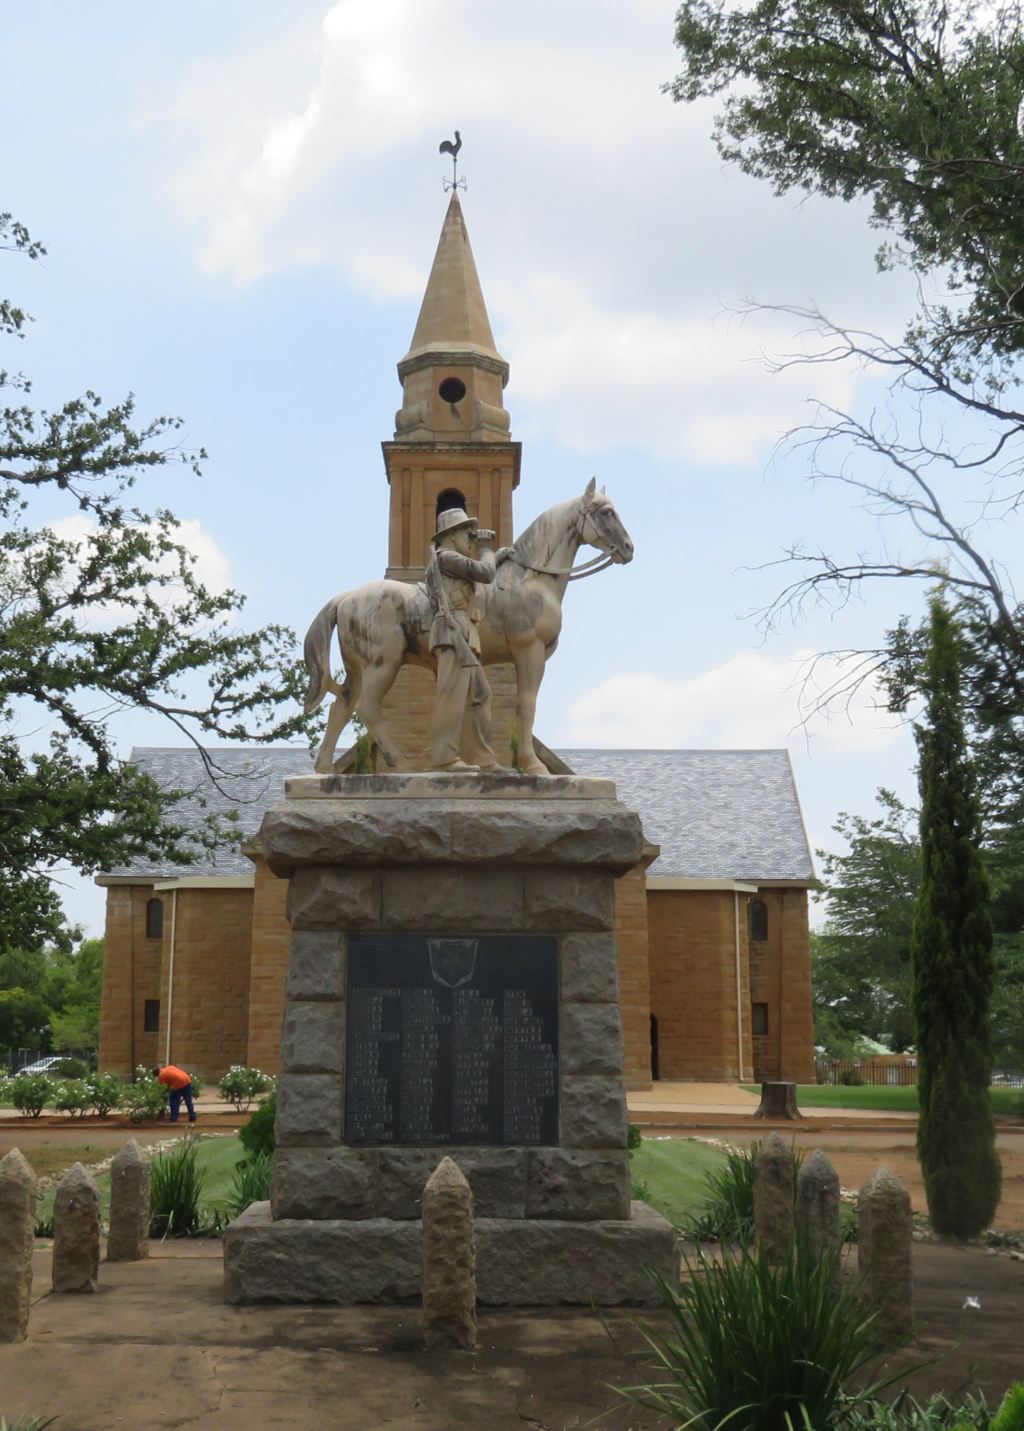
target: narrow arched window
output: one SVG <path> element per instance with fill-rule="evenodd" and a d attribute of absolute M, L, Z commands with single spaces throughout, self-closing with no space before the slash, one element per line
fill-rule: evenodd
<path fill-rule="evenodd" d="M 163 931 L 163 900 L 154 897 L 148 900 L 146 906 L 146 938 L 161 938 Z"/>
<path fill-rule="evenodd" d="M 749 905 L 749 937 L 751 941 L 764 942 L 768 937 L 768 913 L 766 903 L 762 900 L 752 900 Z"/>
<path fill-rule="evenodd" d="M 467 500 L 464 493 L 453 487 L 442 491 L 438 496 L 436 504 L 435 518 L 439 519 L 443 512 L 456 508 L 467 510 Z"/>

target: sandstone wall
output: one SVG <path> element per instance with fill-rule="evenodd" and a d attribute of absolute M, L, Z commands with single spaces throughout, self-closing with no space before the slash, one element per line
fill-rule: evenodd
<path fill-rule="evenodd" d="M 781 1080 L 809 1083 L 815 1082 L 807 890 L 787 888 L 762 888 L 757 895 L 767 907 L 767 940 L 750 940 L 751 1001 L 766 1006 L 768 1032 L 754 1037 L 754 1079 Z"/>
<path fill-rule="evenodd" d="M 647 899 L 644 868 L 638 867 L 615 881 L 615 928 L 618 952 L 619 994 L 625 1044 L 624 1075 L 627 1089 L 647 1089 L 651 1087 L 651 1005 L 648 946 Z"/>
<path fill-rule="evenodd" d="M 248 1007 L 253 915 L 253 890 L 246 888 L 177 890 L 177 906 L 170 1039 L 170 1060 L 197 1071 L 208 1081 L 218 1079 L 232 1064 L 247 1062 Z M 159 1046 L 161 1058 L 167 1047 L 167 996 L 170 956 L 170 914 L 168 910 L 164 928 L 161 986 L 165 994 L 161 1007 Z"/>
<path fill-rule="evenodd" d="M 145 1001 L 161 997 L 161 938 L 146 938 L 146 905 L 154 897 L 152 884 L 108 887 L 107 894 L 99 1055 L 99 1068 L 130 1076 L 139 1063 L 150 1065 L 157 1060 L 158 1037 L 156 1032 L 145 1033 Z M 164 895 L 164 940 L 170 936 L 170 898 Z"/>

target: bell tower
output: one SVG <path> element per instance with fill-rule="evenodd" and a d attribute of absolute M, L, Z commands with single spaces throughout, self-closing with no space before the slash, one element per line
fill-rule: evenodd
<path fill-rule="evenodd" d="M 521 445 L 510 439 L 510 419 L 502 400 L 510 369 L 496 348 L 457 191 L 453 190 L 409 351 L 397 365 L 404 396 L 395 419 L 395 438 L 382 444 L 390 497 L 387 577 L 414 581 L 422 577 L 439 511 L 461 505 L 485 527 L 496 531 L 496 547 L 512 541 L 512 493 L 519 480 Z"/>

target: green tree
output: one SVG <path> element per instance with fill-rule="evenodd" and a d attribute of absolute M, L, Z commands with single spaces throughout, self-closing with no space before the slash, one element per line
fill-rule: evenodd
<path fill-rule="evenodd" d="M 39 995 L 20 988 L 0 990 L 0 1048 L 26 1047 L 33 1049 L 49 1047 L 49 1010 Z"/>
<path fill-rule="evenodd" d="M 29 381 L 17 371 L 2 370 L 0 383 L 9 404 L 0 410 L 0 947 L 38 948 L 62 934 L 60 906 L 49 876 L 68 865 L 86 874 L 142 856 L 187 864 L 197 847 L 174 822 L 175 791 L 166 791 L 117 758 L 106 720 L 124 707 L 158 713 L 190 739 L 276 740 L 304 730 L 294 635 L 281 626 L 245 633 L 233 624 L 244 600 L 236 591 L 213 591 L 200 580 L 193 555 L 181 540 L 178 520 L 165 507 L 144 511 L 131 502 L 131 489 L 141 477 L 181 463 L 198 474 L 203 453 L 181 447 L 181 419 L 163 416 L 137 424 L 132 397 L 108 406 L 92 391 L 47 411 L 31 406 Z M 0 214 L 0 247 L 31 261 L 45 252 L 9 214 Z M 13 302 L 0 302 L 0 335 L 21 340 L 30 320 Z M 223 827 L 210 822 L 209 843 L 223 837 Z M 203 751 L 215 779 L 215 752 Z"/>
<path fill-rule="evenodd" d="M 877 796 L 882 812 L 875 820 L 841 813 L 834 828 L 847 846 L 844 854 L 816 851 L 822 867 L 821 896 L 826 908 L 826 923 L 814 939 L 812 957 L 816 1026 L 834 1042 L 841 1033 L 850 1038 L 863 1034 L 901 1053 L 915 1042 L 911 1006 L 911 936 L 914 902 L 920 879 L 920 848 L 915 827 L 915 815 L 891 791 L 880 789 Z"/>
<path fill-rule="evenodd" d="M 927 705 L 924 721 L 915 728 L 920 758 L 922 880 L 915 909 L 912 943 L 914 1007 L 919 1065 L 919 1119 L 917 1145 L 932 1223 L 940 1234 L 959 1237 L 975 1236 L 988 1226 L 998 1204 L 1001 1177 L 988 1098 L 992 1062 L 988 1019 L 994 972 L 988 883 L 978 849 L 979 818 L 964 730 L 957 631 L 953 616 L 940 596 L 931 600 L 930 641 L 925 682 Z"/>

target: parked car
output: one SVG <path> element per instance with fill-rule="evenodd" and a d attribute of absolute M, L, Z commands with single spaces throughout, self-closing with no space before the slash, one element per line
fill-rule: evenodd
<path fill-rule="evenodd" d="M 25 1066 L 19 1070 L 19 1074 L 27 1074 L 32 1075 L 46 1073 L 56 1064 L 62 1061 L 62 1056 L 57 1055 L 45 1057 Z"/>

